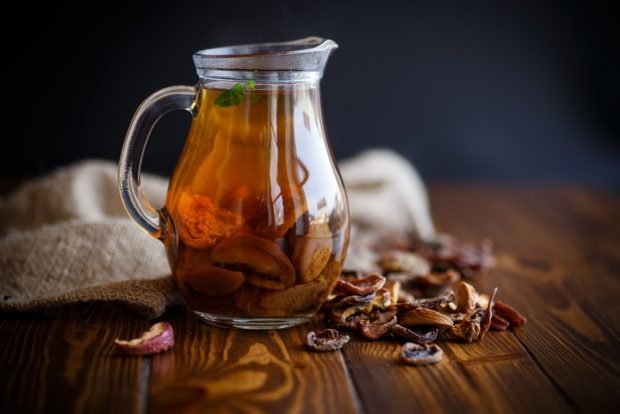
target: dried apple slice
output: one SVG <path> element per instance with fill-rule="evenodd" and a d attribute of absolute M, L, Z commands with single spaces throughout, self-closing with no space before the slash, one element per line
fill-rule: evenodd
<path fill-rule="evenodd" d="M 484 316 L 481 321 L 480 324 L 481 327 L 479 339 L 482 341 L 486 333 L 490 328 L 492 321 L 493 314 L 494 300 L 497 293 L 498 288 L 496 286 L 492 292 L 489 299 L 489 302 L 485 311 Z"/>
<path fill-rule="evenodd" d="M 339 295 L 343 294 L 348 295 L 352 294 L 357 295 L 366 295 L 377 292 L 379 290 L 386 284 L 386 278 L 379 274 L 373 273 L 363 278 L 353 279 L 347 281 L 339 279 L 333 294 Z"/>
<path fill-rule="evenodd" d="M 308 348 L 314 351 L 320 352 L 335 351 L 341 349 L 345 344 L 349 342 L 350 337 L 341 333 L 334 329 L 324 329 L 324 330 L 317 332 L 312 331 L 307 334 L 307 344 Z"/>
<path fill-rule="evenodd" d="M 371 293 L 368 298 L 353 295 L 342 299 L 333 306 L 329 308 L 329 318 L 334 325 L 340 327 L 345 327 L 351 329 L 356 329 L 358 320 L 355 316 L 361 314 L 367 317 L 375 310 L 385 310 L 392 304 L 389 291 L 386 289 L 381 289 L 375 293 Z"/>
<path fill-rule="evenodd" d="M 291 262 L 274 242 L 254 236 L 238 236 L 223 240 L 215 246 L 211 254 L 211 261 L 225 265 L 245 267 L 250 269 L 247 281 L 256 286 L 271 289 L 284 289 L 292 286 L 295 282 L 295 270 Z"/>
<path fill-rule="evenodd" d="M 206 264 L 202 264 L 196 267 L 183 270 L 180 275 L 182 280 L 190 287 L 197 292 L 202 294 L 214 296 L 221 296 L 229 294 L 237 290 L 245 282 L 245 277 L 242 272 L 229 270 Z"/>
<path fill-rule="evenodd" d="M 409 329 L 401 325 L 397 324 L 391 327 L 390 331 L 394 336 L 399 337 L 418 344 L 423 344 L 430 343 L 436 340 L 439 333 L 439 329 L 434 327 L 420 327 L 416 329 Z"/>
<path fill-rule="evenodd" d="M 264 290 L 253 286 L 249 284 L 245 284 L 233 294 L 233 300 L 234 306 L 248 316 L 255 317 L 282 317 L 287 315 L 286 311 L 273 309 L 269 310 L 259 307 L 258 303 Z"/>
<path fill-rule="evenodd" d="M 243 217 L 228 210 L 217 207 L 208 197 L 183 191 L 179 195 L 176 207 L 177 211 L 177 226 L 180 238 L 188 246 L 198 249 L 203 249 L 211 247 L 222 238 L 231 235 L 242 227 L 244 223 Z"/>
<path fill-rule="evenodd" d="M 296 285 L 287 289 L 267 293 L 262 296 L 258 303 L 260 307 L 270 310 L 280 310 L 284 311 L 288 314 L 313 306 L 318 305 L 327 295 L 329 280 L 325 277 L 320 277 L 309 283 Z"/>
<path fill-rule="evenodd" d="M 272 290 L 279 290 L 286 289 L 289 285 L 284 284 L 280 275 L 276 275 L 261 273 L 248 273 L 246 279 L 248 283 L 254 286 Z"/>
<path fill-rule="evenodd" d="M 433 364 L 442 360 L 443 356 L 443 352 L 439 346 L 435 344 L 418 344 L 409 342 L 402 345 L 401 350 L 400 357 L 402 361 L 408 364 L 417 366 Z"/>
<path fill-rule="evenodd" d="M 207 264 L 211 263 L 210 255 L 211 251 L 210 249 L 204 250 L 199 250 L 183 246 L 182 249 L 183 249 L 179 256 L 181 264 L 184 268 L 194 268 L 199 266 L 203 264 Z"/>
<path fill-rule="evenodd" d="M 465 317 L 465 319 L 455 325 L 447 331 L 446 337 L 453 339 L 458 339 L 468 343 L 472 342 L 479 338 L 481 331 L 481 321 L 484 316 L 484 312 L 481 308 L 477 308 L 475 311 Z"/>
<path fill-rule="evenodd" d="M 325 268 L 330 259 L 333 249 L 333 242 L 332 235 L 327 222 L 323 222 L 318 224 L 312 224 L 307 234 L 296 241 L 295 247 L 292 256 L 292 260 L 297 270 L 297 274 L 299 283 L 307 283 L 315 279 Z"/>
<path fill-rule="evenodd" d="M 144 355 L 151 355 L 166 351 L 172 348 L 174 344 L 174 334 L 172 326 L 166 322 L 160 322 L 155 324 L 147 331 L 143 332 L 139 338 L 128 340 L 115 339 L 114 341 L 119 351 L 127 355 L 141 356 Z"/>
<path fill-rule="evenodd" d="M 278 197 L 270 206 L 270 214 L 266 214 L 261 222 L 257 224 L 254 230 L 260 236 L 272 239 L 283 237 L 288 230 L 302 217 L 308 212 L 307 203 L 305 197 L 298 187 L 293 186 L 291 187 L 284 186 L 281 190 L 281 197 Z"/>
<path fill-rule="evenodd" d="M 366 339 L 377 340 L 391 330 L 391 328 L 395 326 L 397 322 L 396 311 L 387 311 L 383 312 L 379 311 L 380 312 L 374 312 L 368 320 L 361 320 L 357 321 L 357 327 Z"/>

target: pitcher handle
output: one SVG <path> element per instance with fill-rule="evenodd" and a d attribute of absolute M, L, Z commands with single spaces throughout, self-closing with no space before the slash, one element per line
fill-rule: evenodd
<path fill-rule="evenodd" d="M 118 173 L 119 189 L 122 203 L 128 214 L 142 229 L 154 237 L 163 240 L 165 229 L 162 213 L 153 207 L 142 191 L 140 178 L 141 166 L 146 145 L 154 126 L 161 117 L 170 111 L 180 109 L 188 111 L 194 116 L 196 112 L 196 88 L 189 86 L 172 86 L 160 90 L 145 99 L 136 111 L 130 124 L 126 135 L 119 162 Z"/>

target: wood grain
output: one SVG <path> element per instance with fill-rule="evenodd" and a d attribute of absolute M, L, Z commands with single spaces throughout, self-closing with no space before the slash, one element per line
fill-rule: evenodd
<path fill-rule="evenodd" d="M 46 382 L 39 373 L 46 371 L 49 364 L 49 359 L 44 353 L 46 342 L 51 326 L 50 321 L 13 319 L 4 317 L 0 322 L 0 328 L 2 343 L 0 350 L 0 389 L 2 393 L 2 404 L 0 412 L 42 412 L 48 396 L 46 392 Z"/>
<path fill-rule="evenodd" d="M 433 192 L 434 205 L 444 229 L 460 237 L 474 239 L 487 234 L 496 242 L 499 259 L 497 269 L 479 281 L 487 290 L 497 284 L 500 288 L 498 297 L 520 309 L 529 318 L 526 327 L 517 331 L 516 336 L 567 402 L 579 411 L 613 412 L 617 410 L 620 386 L 620 308 L 620 259 L 620 202 L 617 197 L 571 189 L 517 188 L 501 192 L 492 188 L 476 188 L 465 191 L 447 187 Z M 460 205 L 456 212 L 450 205 Z"/>
<path fill-rule="evenodd" d="M 356 387 L 368 412 L 408 413 L 414 411 L 427 412 L 527 412 L 536 411 L 565 412 L 570 408 L 511 333 L 492 333 L 486 336 L 483 342 L 466 345 L 450 342 L 438 342 L 444 351 L 444 359 L 436 365 L 415 367 L 400 363 L 398 359 L 400 344 L 395 341 L 382 340 L 375 342 L 357 340 L 344 351 Z"/>
<path fill-rule="evenodd" d="M 179 338 L 173 352 L 153 358 L 149 394 L 149 411 L 155 413 L 174 412 L 201 413 L 206 411 L 220 413 L 230 412 L 269 413 L 277 412 L 316 413 L 322 412 L 349 413 L 355 412 L 355 397 L 351 392 L 340 353 L 309 353 L 304 346 L 306 334 L 310 326 L 280 331 L 254 332 L 216 328 L 207 326 L 187 312 L 176 312 L 171 317 Z"/>
<path fill-rule="evenodd" d="M 142 412 L 144 402 L 141 392 L 141 358 L 126 358 L 115 354 L 113 339 L 118 336 L 133 337 L 149 324 L 144 321 L 132 320 L 124 309 L 111 305 L 69 309 L 66 314 L 49 317 L 4 316 L 0 324 L 0 331 L 7 340 L 0 349 L 0 386 L 3 396 L 0 412 L 87 412 L 91 413 L 106 412 Z"/>

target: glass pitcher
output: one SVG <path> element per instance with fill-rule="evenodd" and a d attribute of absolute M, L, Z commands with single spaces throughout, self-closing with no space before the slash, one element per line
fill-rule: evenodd
<path fill-rule="evenodd" d="M 148 97 L 137 110 L 127 132 L 119 164 L 119 181 L 121 198 L 128 213 L 141 228 L 164 243 L 175 281 L 189 306 L 207 322 L 218 326 L 260 329 L 282 328 L 302 324 L 310 319 L 329 295 L 338 279 L 349 241 L 349 214 L 344 188 L 328 144 L 321 111 L 319 84 L 328 58 L 337 45 L 334 41 L 314 37 L 290 42 L 234 46 L 198 51 L 193 56 L 200 82 L 196 87 L 176 86 L 163 89 Z M 148 202 L 140 187 L 141 160 L 152 128 L 162 115 L 176 108 L 189 111 L 193 118 L 184 148 L 170 180 L 165 207 L 158 211 Z"/>

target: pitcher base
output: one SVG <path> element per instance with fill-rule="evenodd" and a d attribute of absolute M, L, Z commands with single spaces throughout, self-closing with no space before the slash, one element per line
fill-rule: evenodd
<path fill-rule="evenodd" d="M 311 319 L 313 315 L 298 316 L 292 317 L 274 317 L 252 318 L 217 316 L 197 311 L 194 311 L 203 321 L 210 325 L 225 328 L 235 328 L 249 330 L 259 330 L 282 329 L 293 327 L 305 324 Z"/>

